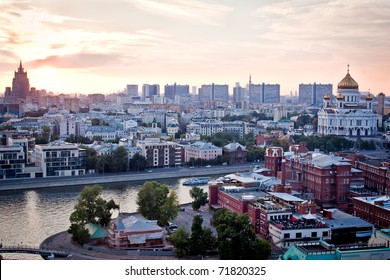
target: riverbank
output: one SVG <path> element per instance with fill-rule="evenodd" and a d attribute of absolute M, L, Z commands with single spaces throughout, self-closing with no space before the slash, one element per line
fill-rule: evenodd
<path fill-rule="evenodd" d="M 24 179 L 4 180 L 0 181 L 0 191 L 7 191 L 44 188 L 57 187 L 82 186 L 96 184 L 119 183 L 154 180 L 176 178 L 200 176 L 223 175 L 231 173 L 243 171 L 251 167 L 250 163 L 241 165 L 221 166 L 214 166 L 210 168 L 177 168 L 157 169 L 153 169 L 152 172 L 129 172 L 110 174 L 90 174 L 81 176 L 36 178 Z"/>

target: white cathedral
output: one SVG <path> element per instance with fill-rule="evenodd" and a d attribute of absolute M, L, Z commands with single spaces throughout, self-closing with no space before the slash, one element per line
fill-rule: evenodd
<path fill-rule="evenodd" d="M 377 117 L 374 113 L 372 103 L 373 97 L 370 92 L 365 98 L 366 103 L 361 103 L 358 84 L 351 76 L 348 69 L 347 75 L 339 82 L 337 89 L 336 104 L 330 104 L 331 97 L 327 94 L 324 96 L 323 107 L 318 113 L 318 133 L 324 135 L 355 136 L 372 136 L 377 134 Z"/>

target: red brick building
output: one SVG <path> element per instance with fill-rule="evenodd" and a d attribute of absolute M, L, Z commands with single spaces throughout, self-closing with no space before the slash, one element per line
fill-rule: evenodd
<path fill-rule="evenodd" d="M 281 148 L 275 147 L 271 147 L 266 150 L 265 157 L 265 167 L 277 173 L 276 174 L 281 180 L 282 184 L 290 184 L 295 191 L 301 192 L 309 199 L 314 199 L 317 204 L 321 207 L 335 207 L 344 210 L 348 208 L 348 195 L 352 177 L 351 164 L 342 158 L 331 155 L 327 155 L 317 152 L 300 153 L 302 147 L 297 147 L 296 151 L 291 151 L 284 154 Z"/>
<path fill-rule="evenodd" d="M 358 197 L 354 197 L 352 201 L 353 205 L 353 209 L 354 215 L 363 219 L 373 224 L 378 228 L 390 228 L 390 196 L 380 196 Z"/>

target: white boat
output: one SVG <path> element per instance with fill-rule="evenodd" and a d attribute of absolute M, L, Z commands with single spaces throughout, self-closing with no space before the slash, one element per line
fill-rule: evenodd
<path fill-rule="evenodd" d="M 208 184 L 209 180 L 209 178 L 205 177 L 199 177 L 195 178 L 192 178 L 183 182 L 183 185 L 187 186 L 202 185 Z"/>

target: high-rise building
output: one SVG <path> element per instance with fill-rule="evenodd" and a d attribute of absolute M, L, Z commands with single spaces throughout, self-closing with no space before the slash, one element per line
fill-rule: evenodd
<path fill-rule="evenodd" d="M 302 105 L 303 103 L 316 106 L 321 106 L 323 101 L 324 96 L 327 94 L 332 97 L 332 84 L 319 84 L 313 83 L 315 84 L 300 84 L 299 87 L 299 101 Z"/>
<path fill-rule="evenodd" d="M 263 103 L 280 103 L 280 85 L 278 84 L 264 84 L 263 82 Z"/>
<path fill-rule="evenodd" d="M 175 83 L 172 85 L 165 85 L 164 90 L 164 97 L 173 100 L 175 100 L 176 96 L 182 96 L 180 97 L 188 96 L 189 94 L 189 85 L 178 85 Z"/>
<path fill-rule="evenodd" d="M 245 98 L 245 89 L 239 85 L 238 81 L 233 89 L 233 101 L 236 103 L 243 101 Z"/>
<path fill-rule="evenodd" d="M 199 92 L 199 100 L 202 102 L 206 102 L 210 100 L 217 101 L 227 102 L 228 100 L 228 85 L 222 85 L 214 84 L 214 83 L 210 85 L 202 85 Z"/>
<path fill-rule="evenodd" d="M 377 113 L 382 116 L 384 115 L 385 100 L 385 96 L 384 93 L 379 93 L 378 96 L 378 102 Z"/>
<path fill-rule="evenodd" d="M 148 100 L 146 99 L 153 100 L 153 96 L 159 96 L 160 94 L 160 86 L 157 84 L 152 84 L 154 85 L 148 84 L 144 84 L 142 88 L 142 96 L 143 100 Z"/>
<path fill-rule="evenodd" d="M 127 94 L 130 96 L 138 96 L 138 85 L 136 84 L 128 84 L 126 87 Z"/>
<path fill-rule="evenodd" d="M 248 87 L 249 97 L 249 103 L 251 104 L 268 103 L 280 103 L 280 85 L 278 84 L 264 84 L 266 83 L 258 84 L 252 84 L 251 79 L 251 77 L 249 83 Z"/>
<path fill-rule="evenodd" d="M 12 84 L 12 89 L 8 88 L 6 88 L 5 95 L 5 102 L 7 103 L 11 103 L 19 101 L 25 101 L 29 93 L 30 89 L 29 79 L 27 77 L 27 70 L 25 73 L 21 60 L 20 63 L 18 70 L 14 72 L 14 76 Z"/>

